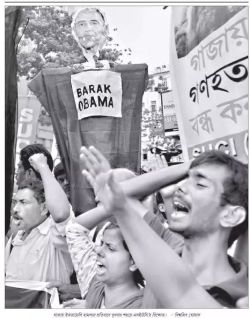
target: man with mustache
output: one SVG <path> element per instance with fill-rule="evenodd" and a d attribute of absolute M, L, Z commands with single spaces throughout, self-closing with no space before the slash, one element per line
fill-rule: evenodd
<path fill-rule="evenodd" d="M 62 281 L 64 283 L 69 283 L 73 267 L 69 253 L 65 237 L 65 226 L 70 216 L 70 209 L 66 194 L 54 177 L 48 165 L 46 156 L 41 153 L 36 153 L 29 157 L 30 166 L 41 176 L 41 180 L 37 179 L 24 179 L 18 186 L 18 190 L 14 197 L 13 208 L 13 220 L 19 230 L 13 241 L 10 239 L 6 246 L 6 279 L 11 280 L 27 280 L 48 282 L 54 280 Z"/>

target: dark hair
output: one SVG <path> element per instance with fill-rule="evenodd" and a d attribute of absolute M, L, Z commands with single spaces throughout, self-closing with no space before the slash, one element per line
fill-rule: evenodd
<path fill-rule="evenodd" d="M 79 12 L 86 11 L 94 11 L 100 15 L 101 19 L 102 19 L 104 24 L 106 24 L 105 18 L 102 12 L 97 8 L 84 8 L 78 11 L 76 16 L 75 17 L 76 20 L 77 16 L 81 13 Z"/>
<path fill-rule="evenodd" d="M 132 272 L 134 282 L 139 286 L 144 287 L 145 285 L 145 281 L 141 273 L 138 268 L 136 270 Z M 118 225 L 115 221 L 112 220 L 112 223 L 109 224 L 105 229 L 105 230 L 110 229 L 120 229 Z M 127 250 L 131 257 L 132 257 L 128 247 L 124 239 L 123 240 L 123 245 L 126 250 Z"/>
<path fill-rule="evenodd" d="M 45 202 L 45 197 L 44 188 L 42 182 L 39 180 L 28 180 L 24 179 L 20 184 L 19 183 L 18 190 L 27 189 L 29 189 L 33 191 L 34 192 L 34 196 L 39 203 L 41 203 Z"/>
<path fill-rule="evenodd" d="M 174 135 L 169 138 L 171 138 L 176 140 L 177 142 L 177 140 L 180 141 L 180 136 L 178 135 Z"/>
<path fill-rule="evenodd" d="M 223 183 L 224 191 L 221 197 L 221 205 L 224 206 L 227 204 L 236 205 L 243 207 L 246 211 L 246 217 L 244 221 L 240 224 L 232 228 L 228 241 L 229 248 L 235 240 L 248 229 L 248 166 L 221 151 L 211 150 L 203 153 L 192 162 L 190 168 L 191 168 L 205 164 L 216 164 L 221 166 L 225 166 L 229 172 L 228 176 Z"/>
<path fill-rule="evenodd" d="M 59 175 L 60 175 L 66 172 L 65 171 L 65 170 L 63 165 L 61 161 L 60 163 L 58 163 L 55 167 L 53 172 L 56 179 Z"/>
<path fill-rule="evenodd" d="M 46 156 L 48 165 L 51 171 L 53 170 L 53 160 L 51 155 L 47 149 L 41 144 L 30 144 L 32 145 L 28 145 L 25 147 L 20 151 L 20 159 L 25 170 L 32 169 L 35 171 L 36 175 L 36 176 L 40 178 L 40 174 L 34 170 L 30 164 L 28 159 L 33 155 L 37 153 L 42 153 Z"/>
<path fill-rule="evenodd" d="M 164 203 L 162 196 L 160 192 L 157 192 L 156 195 L 156 201 L 157 205 L 161 204 L 165 204 Z"/>

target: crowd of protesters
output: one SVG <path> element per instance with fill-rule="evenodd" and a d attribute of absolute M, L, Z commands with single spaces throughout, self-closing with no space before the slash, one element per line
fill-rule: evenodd
<path fill-rule="evenodd" d="M 190 163 L 166 167 L 140 175 L 124 168 L 113 169 L 105 157 L 93 146 L 88 148 L 82 147 L 79 160 L 88 168 L 82 172 L 82 177 L 87 179 L 94 191 L 97 207 L 76 217 L 70 203 L 70 183 L 65 174 L 62 163 L 55 167 L 53 172 L 53 161 L 48 151 L 40 144 L 26 146 L 21 152 L 16 177 L 18 188 L 13 200 L 10 229 L 6 246 L 6 280 L 26 280 L 48 282 L 48 288 L 57 287 L 63 307 L 70 308 L 233 308 L 237 306 L 246 306 L 248 291 L 248 279 L 246 259 L 238 260 L 228 254 L 228 248 L 248 229 L 248 170 L 247 166 L 222 152 L 210 151 L 204 153 Z"/>
<path fill-rule="evenodd" d="M 248 232 L 248 167 L 234 158 L 222 152 L 213 150 L 205 152 L 191 162 L 174 165 L 169 165 L 171 157 L 181 154 L 178 138 L 160 149 L 153 147 L 152 154 L 155 158 L 155 167 L 140 175 L 123 167 L 113 169 L 101 152 L 92 146 L 88 148 L 82 147 L 80 158 L 86 168 L 82 173 L 82 177 L 87 179 L 95 194 L 96 208 L 76 216 L 70 204 L 70 181 L 61 163 L 53 169 L 53 160 L 49 152 L 42 145 L 36 144 L 29 145 L 21 150 L 16 179 L 18 189 L 14 195 L 11 214 L 10 228 L 6 238 L 6 280 L 47 282 L 47 289 L 57 288 L 62 305 L 67 308 L 144 308 L 243 308 L 248 306 L 248 286 L 247 257 L 238 253 L 238 259 L 228 252 L 233 243 Z M 96 64 L 93 55 L 105 39 L 107 31 L 105 18 L 98 9 L 86 9 L 75 15 L 72 24 L 73 33 L 91 63 Z M 83 35 L 85 27 L 92 24 L 97 28 L 96 37 Z M 91 11 L 92 19 L 88 18 Z"/>

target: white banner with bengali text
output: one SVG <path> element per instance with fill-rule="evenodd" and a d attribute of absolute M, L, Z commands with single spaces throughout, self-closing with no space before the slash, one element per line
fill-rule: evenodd
<path fill-rule="evenodd" d="M 195 157 L 205 150 L 218 149 L 236 157 L 244 162 L 248 162 L 248 8 L 240 6 L 219 6 L 215 7 L 197 6 L 187 6 L 183 7 L 174 7 L 172 12 L 171 53 L 171 73 L 173 77 L 173 89 L 179 127 L 189 158 Z"/>

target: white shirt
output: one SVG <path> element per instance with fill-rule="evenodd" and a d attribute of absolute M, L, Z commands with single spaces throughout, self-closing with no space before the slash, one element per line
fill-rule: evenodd
<path fill-rule="evenodd" d="M 21 238 L 23 234 L 23 230 L 18 232 L 12 243 L 13 247 L 12 251 L 10 253 L 11 237 L 6 246 L 6 279 L 20 280 L 26 280 L 47 281 L 58 280 L 64 283 L 70 283 L 70 276 L 73 270 L 72 262 L 68 250 L 65 235 L 65 226 L 68 221 L 68 219 L 60 223 L 55 223 L 51 216 L 38 226 L 39 227 L 34 228 L 28 236 L 23 241 Z"/>

